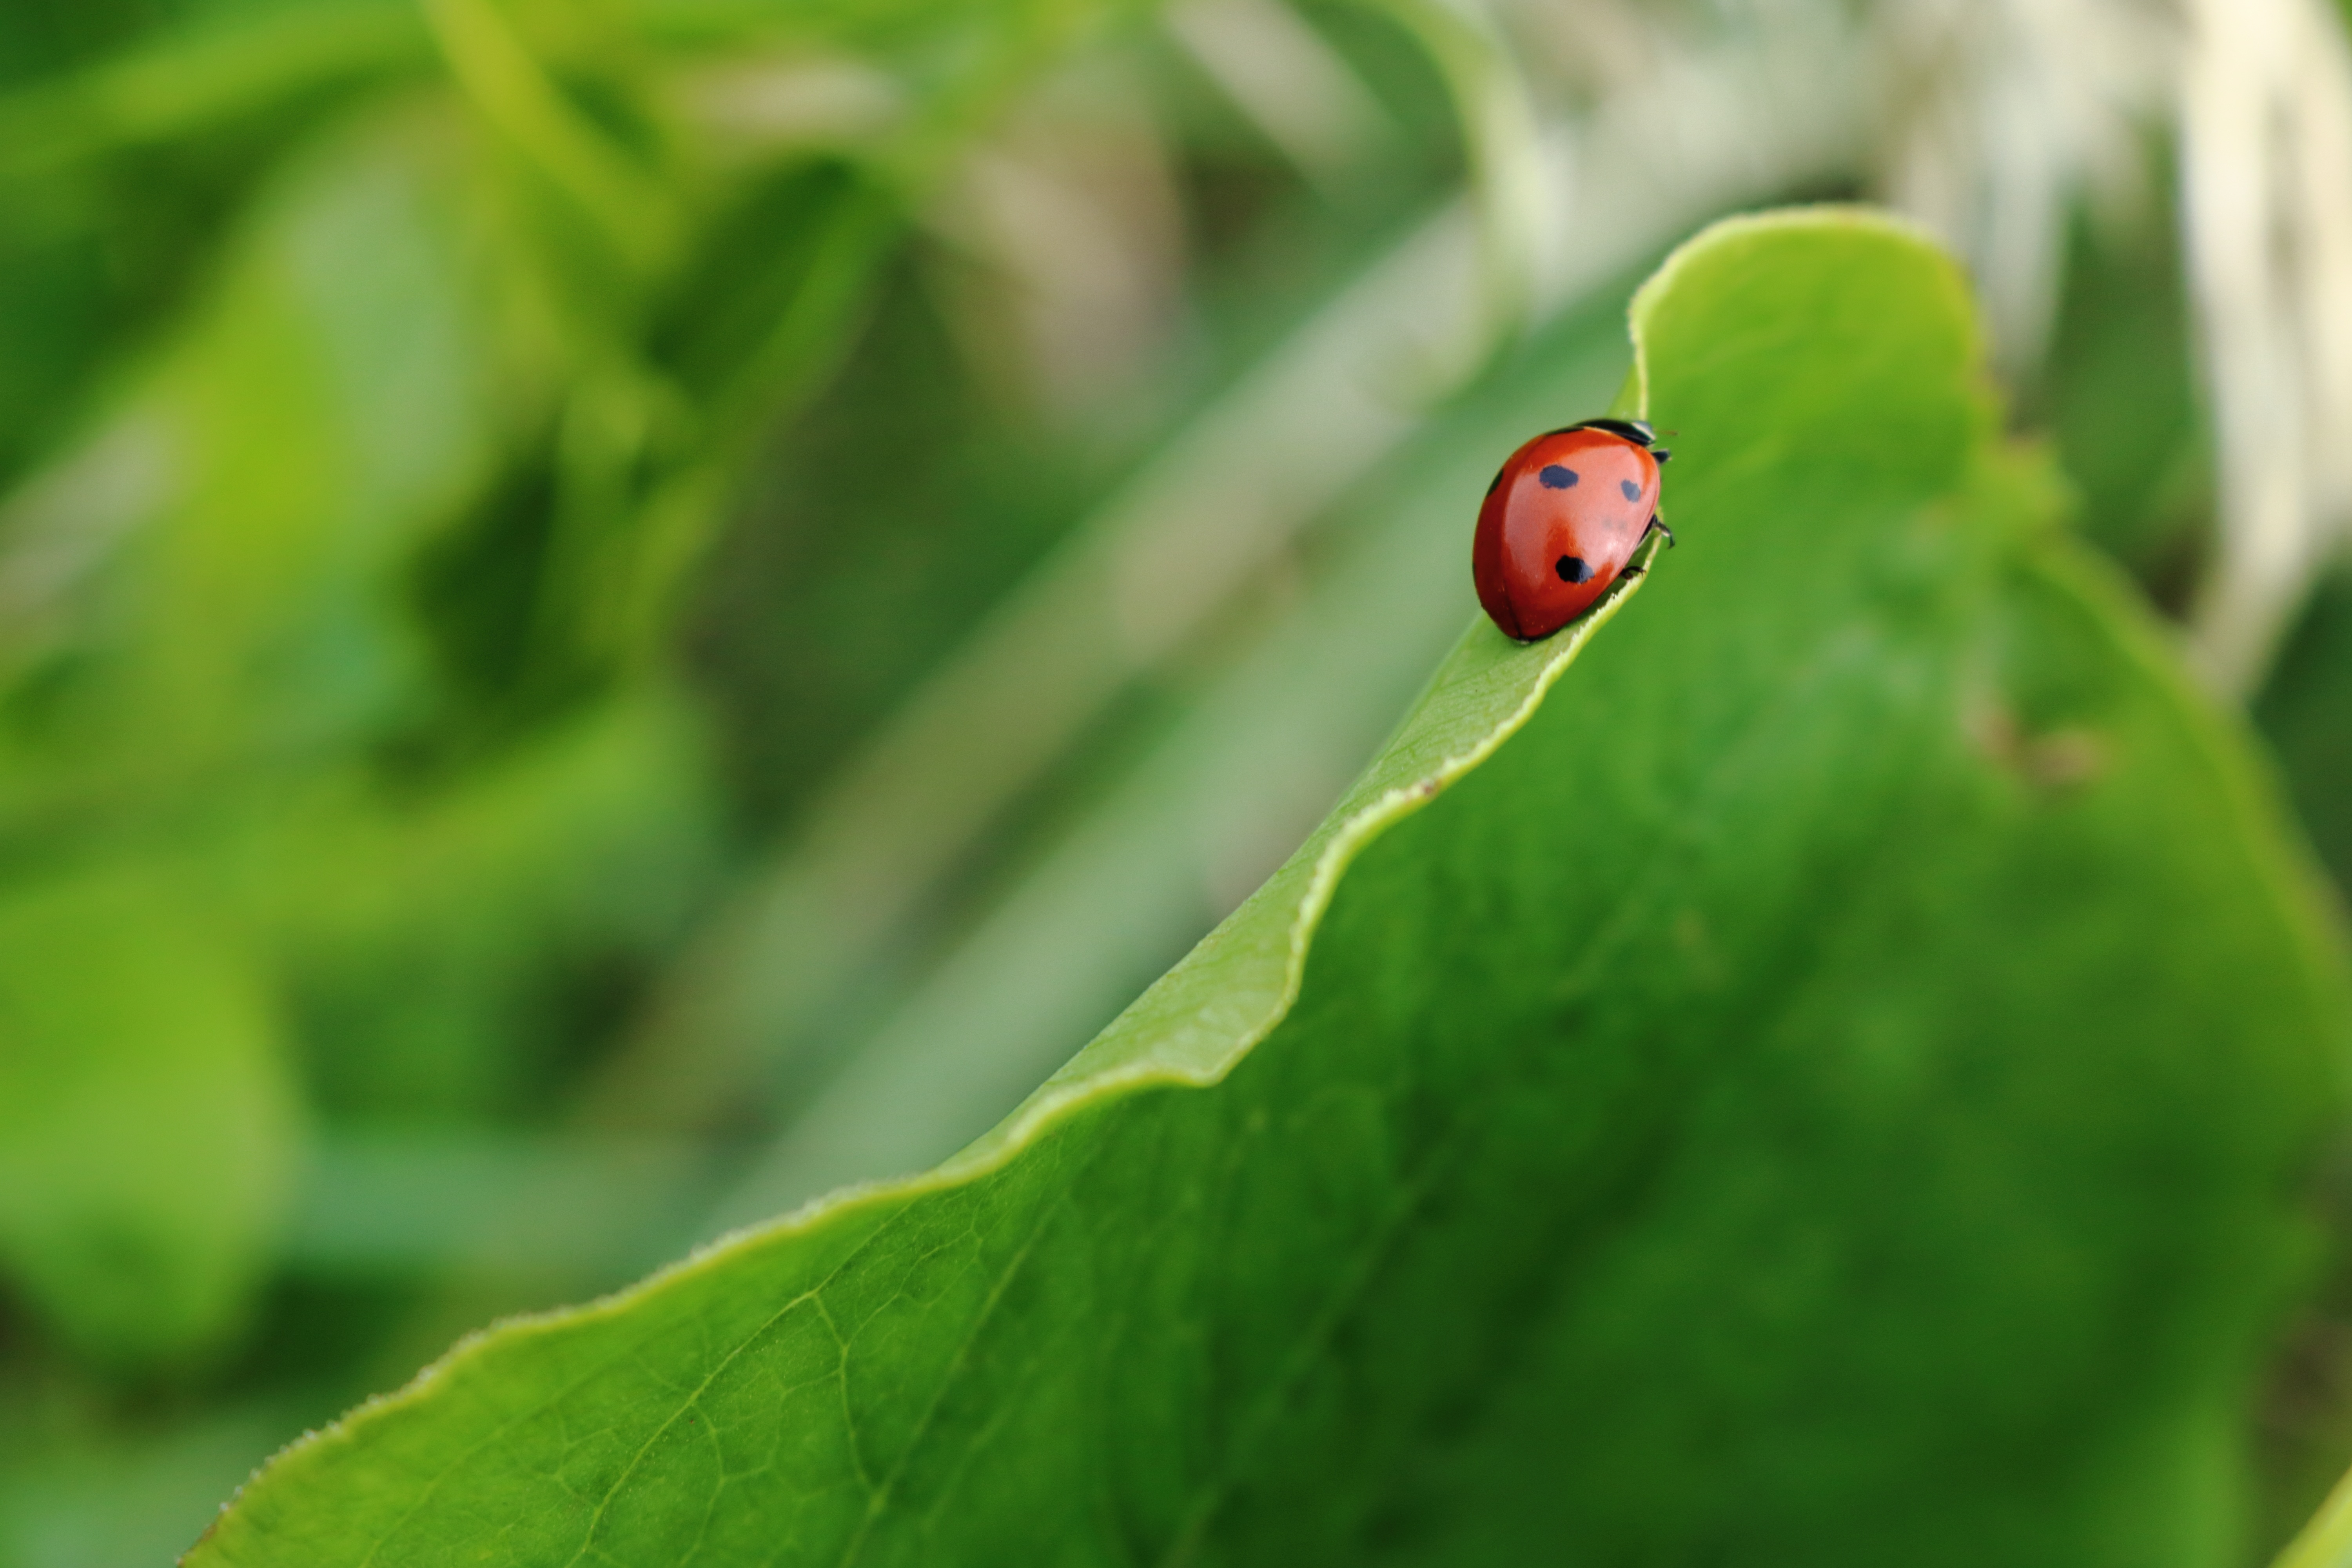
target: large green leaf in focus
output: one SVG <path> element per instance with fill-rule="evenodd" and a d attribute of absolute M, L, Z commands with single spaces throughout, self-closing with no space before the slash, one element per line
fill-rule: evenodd
<path fill-rule="evenodd" d="M 1874 219 L 1832 211 L 1723 226 L 1693 243 L 1638 300 L 1633 319 L 1651 416 L 1677 433 L 1666 505 L 1682 539 L 1548 694 L 1595 623 L 1525 648 L 1476 624 L 1363 782 L 1270 883 L 995 1133 L 930 1176 L 856 1192 L 715 1248 L 620 1298 L 484 1334 L 414 1384 L 280 1456 L 190 1557 L 197 1564 L 1066 1563 L 2224 1563 L 2240 1558 L 2249 1395 L 2314 1247 L 2294 1193 L 2335 1095 L 2348 1011 L 2338 956 L 2238 737 L 2194 700 L 2140 613 L 2057 532 L 2034 465 L 1999 450 L 1962 280 L 1926 243 Z"/>

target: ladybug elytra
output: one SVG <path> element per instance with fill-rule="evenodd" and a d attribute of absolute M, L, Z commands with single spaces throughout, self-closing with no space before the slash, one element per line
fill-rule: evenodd
<path fill-rule="evenodd" d="M 1482 605 L 1502 632 L 1523 642 L 1546 637 L 1588 609 L 1620 576 L 1638 547 L 1653 530 L 1675 541 L 1657 511 L 1661 466 L 1672 454 L 1655 446 L 1654 432 L 1643 421 L 1601 418 L 1547 433 L 1524 444 L 1502 465 L 1480 508 L 1473 550 L 1474 582 Z"/>

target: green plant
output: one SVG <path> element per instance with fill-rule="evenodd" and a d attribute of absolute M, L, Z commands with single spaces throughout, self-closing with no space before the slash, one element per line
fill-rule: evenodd
<path fill-rule="evenodd" d="M 1725 224 L 1679 251 L 1635 300 L 1633 406 L 1679 434 L 1671 503 L 1683 547 L 1570 634 L 1525 648 L 1474 626 L 1366 776 L 1269 883 L 995 1132 L 929 1176 L 849 1192 L 584 1309 L 504 1325 L 271 1464 L 190 1556 L 192 1564 L 940 1561 L 1654 1561 L 2223 1563 L 2242 1555 L 2252 1511 L 2249 1409 L 2284 1313 L 2310 1289 L 2318 1234 L 2299 1194 L 2334 1113 L 2352 1012 L 2340 945 L 2244 738 L 2191 690 L 2132 596 L 2062 531 L 2047 461 L 1998 438 L 1964 285 L 1931 246 L 1876 217 L 1830 209 Z"/>

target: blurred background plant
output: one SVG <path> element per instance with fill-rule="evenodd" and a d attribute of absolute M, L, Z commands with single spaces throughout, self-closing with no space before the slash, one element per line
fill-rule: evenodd
<path fill-rule="evenodd" d="M 984 1129 L 1247 892 L 1324 811 L 1472 612 L 1463 545 L 1485 478 L 1526 433 L 1600 409 L 1623 375 L 1622 297 L 1672 241 L 1718 212 L 1812 196 L 1889 201 L 1970 260 L 2021 431 L 2053 445 L 2079 489 L 2079 522 L 2169 616 L 2219 694 L 2255 715 L 2339 887 L 2352 884 L 2352 57 L 2325 0 L 36 0 L 0 11 L 0 1568 L 157 1561 L 182 1548 L 256 1460 L 499 1313 L 581 1298 L 842 1182 L 921 1167 Z M 2351 1448 L 2352 1329 L 2309 1324 L 2276 1400 L 2281 1535 Z"/>

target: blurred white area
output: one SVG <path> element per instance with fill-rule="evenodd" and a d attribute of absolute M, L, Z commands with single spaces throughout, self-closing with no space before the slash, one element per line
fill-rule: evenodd
<path fill-rule="evenodd" d="M 1013 124 L 971 153 L 930 214 L 930 227 L 970 263 L 946 271 L 951 317 L 975 370 L 1012 381 L 999 391 L 1035 402 L 1060 419 L 1072 419 L 1147 388 L 1178 321 L 1187 258 L 1181 204 L 1164 137 L 1130 66 L 1097 58 L 1025 104 Z"/>
<path fill-rule="evenodd" d="M 2194 649 L 2215 685 L 2236 695 L 2252 692 L 2316 573 L 2341 549 L 2352 504 L 2352 72 L 2341 15 L 2326 0 L 2190 0 L 2179 84 L 2179 136 L 2186 237 L 2220 457 L 2221 492 L 2218 547 L 2194 616 Z"/>
<path fill-rule="evenodd" d="M 1880 7 L 1871 49 L 1878 153 L 1870 174 L 1881 197 L 1936 231 L 1971 264 L 1999 366 L 2011 375 L 2029 374 L 2042 357 L 2057 308 L 2070 217 L 2087 197 L 2110 201 L 2142 196 L 2146 129 L 2164 109 L 2173 28 L 2158 6 L 2119 0 L 1901 0 Z"/>
<path fill-rule="evenodd" d="M 1365 86 L 1315 30 L 1279 0 L 1183 0 L 1167 13 L 1167 28 L 1234 104 L 1305 176 L 1326 187 L 1343 184 L 1367 153 L 1381 142 L 1391 130 L 1387 114 Z"/>
<path fill-rule="evenodd" d="M 738 58 L 687 75 L 672 85 L 670 110 L 702 134 L 708 146 L 749 163 L 772 158 L 781 153 L 813 146 L 856 146 L 898 126 L 906 116 L 905 94 L 898 83 L 881 71 L 853 59 L 796 51 L 773 58 Z"/>

